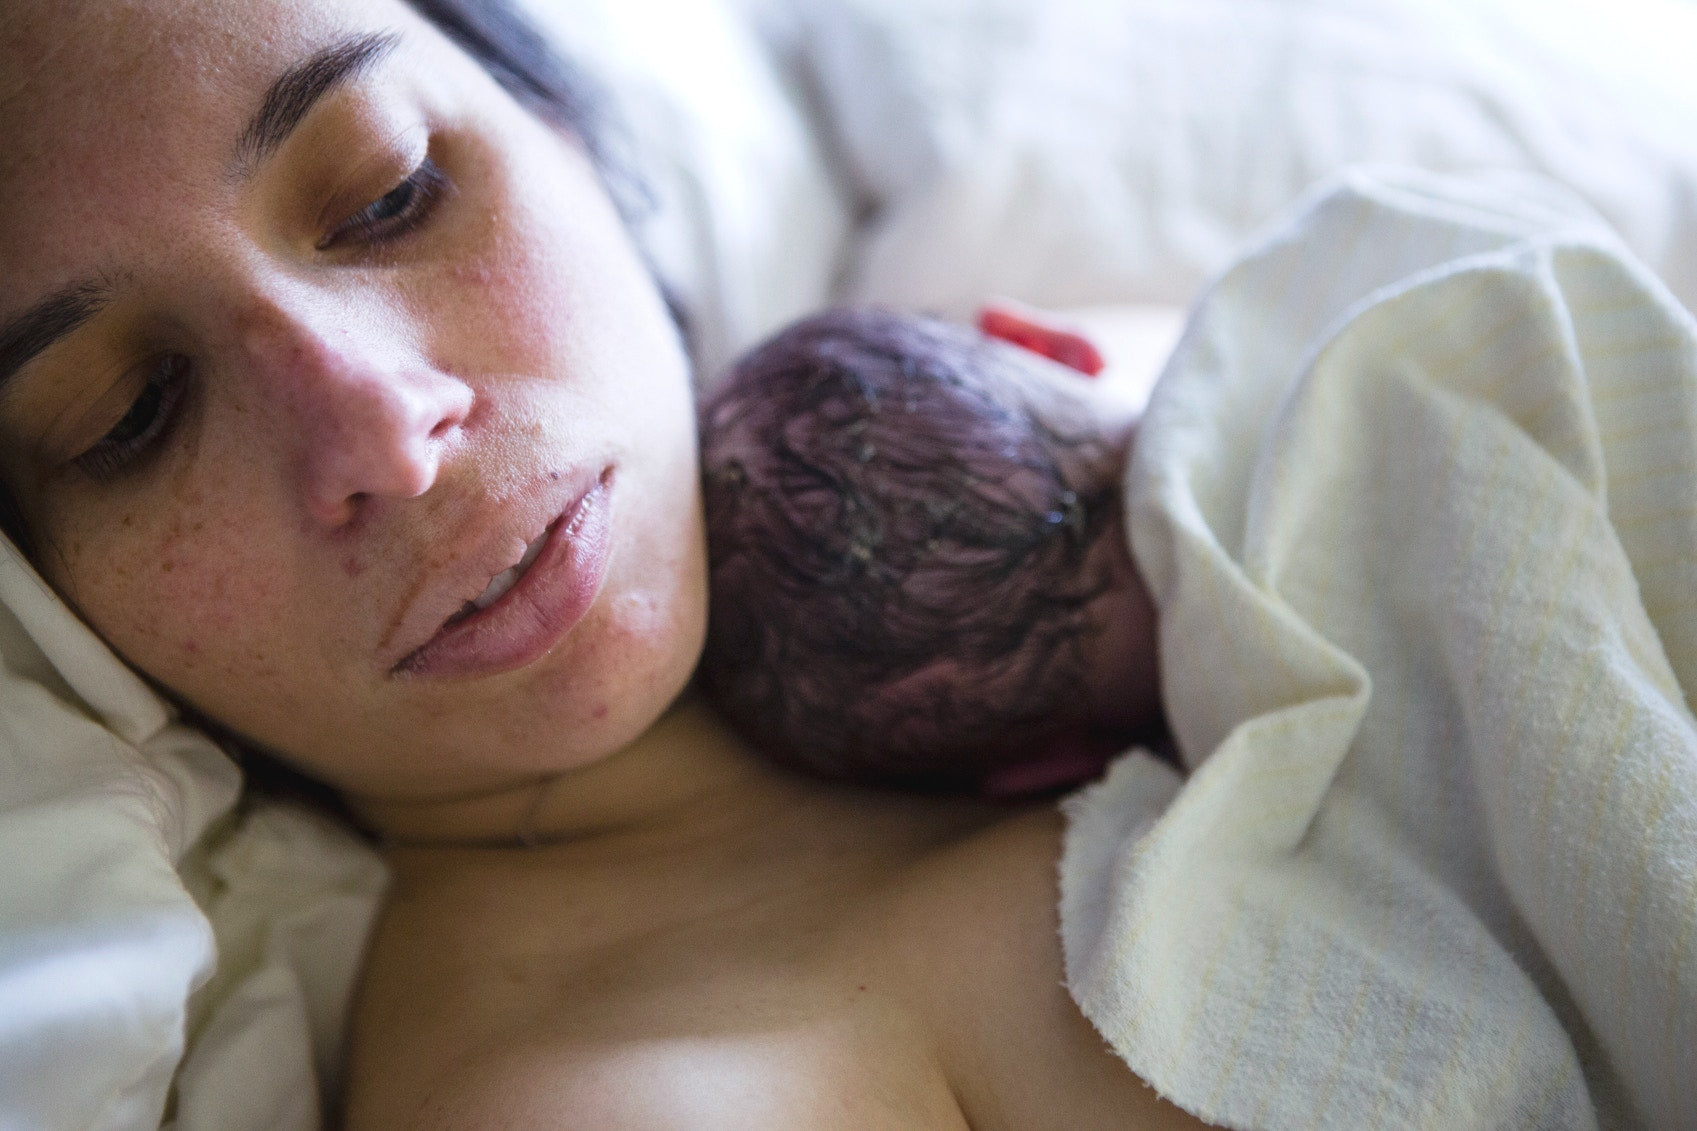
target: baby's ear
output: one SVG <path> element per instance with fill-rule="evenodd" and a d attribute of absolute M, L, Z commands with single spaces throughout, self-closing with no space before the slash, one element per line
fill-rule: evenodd
<path fill-rule="evenodd" d="M 1008 342 L 1073 369 L 1089 377 L 1095 377 L 1103 370 L 1105 362 L 1098 348 L 1083 334 L 1042 312 L 1004 300 L 995 300 L 982 305 L 977 316 L 977 327 L 987 336 Z"/>

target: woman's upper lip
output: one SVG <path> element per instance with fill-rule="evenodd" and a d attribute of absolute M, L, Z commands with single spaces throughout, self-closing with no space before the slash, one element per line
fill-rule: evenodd
<path fill-rule="evenodd" d="M 450 679 L 494 675 L 526 666 L 550 652 L 590 611 L 602 587 L 611 550 L 611 468 L 593 486 L 562 512 L 548 528 L 542 548 L 532 564 L 499 599 L 463 618 L 453 618 L 421 648 L 401 660 L 390 673 L 394 677 Z"/>
<path fill-rule="evenodd" d="M 390 672 L 441 633 L 461 613 L 467 603 L 481 595 L 496 576 L 519 563 L 532 542 L 545 536 L 557 519 L 572 509 L 602 480 L 603 471 L 585 471 L 551 480 L 534 504 L 527 500 L 471 524 L 491 530 L 481 535 L 474 532 L 446 536 L 440 544 L 446 546 L 481 546 L 476 551 L 453 557 L 442 576 L 425 579 L 380 647 L 380 663 Z"/>

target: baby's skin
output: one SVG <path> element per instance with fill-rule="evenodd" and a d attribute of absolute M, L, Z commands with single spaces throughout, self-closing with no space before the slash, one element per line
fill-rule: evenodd
<path fill-rule="evenodd" d="M 864 783 L 1021 795 L 1054 792 L 1096 775 L 1110 754 L 1160 724 L 1154 612 L 1126 547 L 1120 485 L 1136 419 L 1136 405 L 1090 377 L 1103 363 L 1086 339 L 1027 311 L 1004 307 L 985 311 L 976 330 L 930 318 L 871 311 L 832 311 L 796 323 L 745 356 L 701 409 L 702 446 L 712 588 L 703 682 L 721 709 L 776 759 L 830 776 Z"/>

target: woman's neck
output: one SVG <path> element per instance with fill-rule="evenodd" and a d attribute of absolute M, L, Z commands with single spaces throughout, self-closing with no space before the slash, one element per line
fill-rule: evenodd
<path fill-rule="evenodd" d="M 787 834 L 785 830 L 842 817 L 859 825 L 950 822 L 952 812 L 969 826 L 1000 810 L 972 800 L 947 803 L 826 783 L 778 769 L 753 753 L 694 692 L 687 692 L 632 744 L 596 763 L 487 794 L 429 804 L 356 803 L 357 810 L 392 849 L 562 847 L 583 860 L 607 852 L 620 856 L 666 854 L 677 847 L 706 844 L 722 845 Z"/>
<path fill-rule="evenodd" d="M 386 845 L 414 847 L 515 847 L 591 839 L 612 834 L 629 834 L 672 824 L 679 812 L 701 808 L 712 796 L 735 795 L 758 770 L 747 758 L 736 757 L 729 739 L 694 695 L 688 691 L 629 745 L 590 764 L 479 793 L 428 801 L 349 798 L 349 803 Z"/>

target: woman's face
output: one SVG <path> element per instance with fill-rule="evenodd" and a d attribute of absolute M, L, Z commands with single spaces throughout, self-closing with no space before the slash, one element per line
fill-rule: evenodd
<path fill-rule="evenodd" d="M 23 0 L 7 4 L 0 59 L 0 461 L 28 519 L 45 576 L 128 661 L 201 711 L 355 795 L 423 798 L 494 787 L 605 755 L 637 736 L 679 692 L 695 662 L 705 622 L 705 573 L 687 366 L 657 293 L 577 145 L 516 106 L 480 69 L 396 0 Z M 516 563 L 524 566 L 510 591 L 490 582 Z"/>

